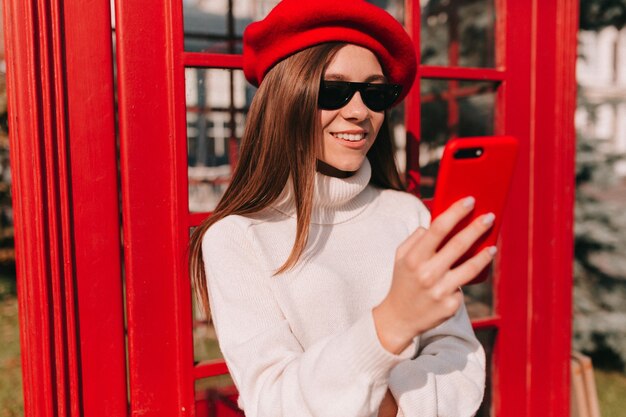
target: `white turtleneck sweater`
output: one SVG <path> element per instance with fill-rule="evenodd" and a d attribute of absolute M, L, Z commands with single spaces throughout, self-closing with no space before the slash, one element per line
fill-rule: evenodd
<path fill-rule="evenodd" d="M 371 310 L 386 296 L 391 283 L 395 252 L 400 243 L 419 226 L 428 227 L 430 218 L 428 211 L 416 197 L 404 192 L 379 189 L 369 184 L 372 169 L 366 158 L 360 169 L 351 177 L 343 179 L 316 174 L 314 207 L 307 249 L 294 269 L 276 276 L 271 275 L 288 257 L 294 242 L 296 226 L 294 205 L 289 184 L 274 206 L 249 217 L 231 215 L 215 223 L 205 234 L 202 247 L 211 309 L 218 340 L 227 365 L 240 394 L 239 405 L 249 417 L 375 417 L 388 387 L 399 405 L 398 417 L 472 416 L 482 401 L 485 377 L 484 351 L 475 337 L 464 306 L 446 322 L 415 339 L 415 343 L 399 355 L 394 355 L 382 347 L 376 333 Z"/>

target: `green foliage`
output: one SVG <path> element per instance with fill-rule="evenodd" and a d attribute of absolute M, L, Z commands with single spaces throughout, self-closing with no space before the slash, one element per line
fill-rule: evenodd
<path fill-rule="evenodd" d="M 600 370 L 596 370 L 595 375 L 596 386 L 599 399 L 601 415 L 604 417 L 624 417 L 624 400 L 626 397 L 626 376 L 616 372 L 608 372 Z"/>
<path fill-rule="evenodd" d="M 3 299 L 0 297 L 0 339 L 2 347 L 0 350 L 0 417 L 14 417 L 23 416 L 22 373 L 21 375 L 20 361 L 18 315 L 17 300 L 14 296 L 8 296 Z"/>
<path fill-rule="evenodd" d="M 574 312 L 574 348 L 586 352 L 591 355 L 596 366 L 611 369 L 625 370 L 626 358 L 626 328 L 623 324 L 626 318 L 626 232 L 626 213 L 622 201 L 618 198 L 626 189 L 615 175 L 614 167 L 617 162 L 623 160 L 623 155 L 615 154 L 603 149 L 603 141 L 596 139 L 579 137 L 577 147 L 576 180 L 577 185 L 575 219 Z"/>
<path fill-rule="evenodd" d="M 580 135 L 577 142 L 576 183 L 574 293 L 573 349 L 589 353 L 596 367 L 626 371 L 626 272 L 626 182 L 615 175 L 615 165 L 625 159 L 623 155 L 614 153 L 605 141 Z M 580 0 L 580 29 L 585 30 L 599 30 L 610 25 L 620 29 L 626 25 L 626 0 Z M 579 93 L 579 107 L 584 108 L 593 120 L 596 108 Z"/>

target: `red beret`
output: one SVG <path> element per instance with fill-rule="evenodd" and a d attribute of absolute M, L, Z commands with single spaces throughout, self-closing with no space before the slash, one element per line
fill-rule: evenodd
<path fill-rule="evenodd" d="M 401 95 L 396 102 L 401 101 L 408 92 L 415 78 L 417 63 L 414 44 L 400 23 L 384 10 L 363 0 L 283 0 L 262 20 L 248 25 L 243 36 L 243 67 L 245 76 L 251 84 L 258 86 L 268 71 L 279 61 L 297 52 L 312 46 L 327 42 L 344 42 L 362 46 L 372 51 L 378 58 L 389 81 L 404 86 Z"/>

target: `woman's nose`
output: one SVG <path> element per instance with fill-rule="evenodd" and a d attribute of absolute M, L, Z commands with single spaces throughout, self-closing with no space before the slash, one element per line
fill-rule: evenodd
<path fill-rule="evenodd" d="M 341 110 L 341 115 L 346 119 L 350 119 L 363 120 L 368 117 L 369 110 L 363 101 L 361 95 L 359 91 L 357 91 L 350 100 Z"/>

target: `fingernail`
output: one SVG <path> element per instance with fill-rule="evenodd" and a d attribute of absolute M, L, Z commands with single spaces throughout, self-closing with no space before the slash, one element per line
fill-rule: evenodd
<path fill-rule="evenodd" d="M 482 220 L 484 225 L 488 226 L 492 224 L 495 218 L 495 214 L 493 213 L 489 213 L 485 215 L 484 215 Z"/>
<path fill-rule="evenodd" d="M 471 196 L 470 197 L 466 197 L 463 202 L 463 206 L 468 209 L 474 207 L 475 203 L 475 198 Z"/>
<path fill-rule="evenodd" d="M 497 252 L 497 248 L 496 246 L 492 246 L 487 248 L 488 252 L 493 258 Z"/>

